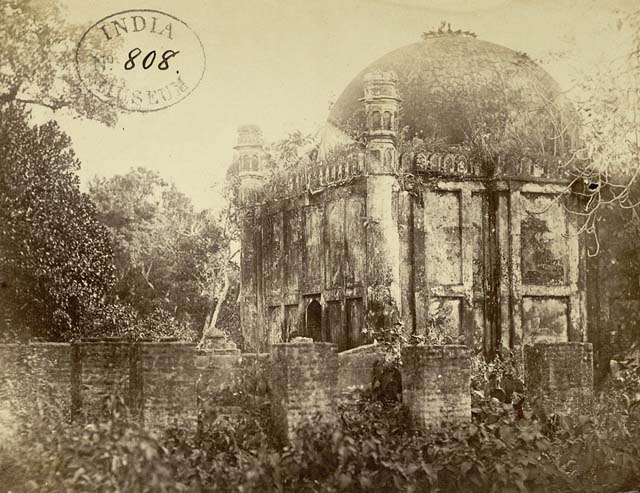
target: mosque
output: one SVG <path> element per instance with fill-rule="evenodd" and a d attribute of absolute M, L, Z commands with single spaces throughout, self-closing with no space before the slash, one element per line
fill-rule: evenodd
<path fill-rule="evenodd" d="M 525 54 L 476 38 L 472 33 L 442 31 L 425 33 L 422 40 L 388 53 L 364 68 L 347 86 L 331 110 L 318 146 L 288 169 L 276 173 L 268 167 L 261 130 L 255 125 L 240 126 L 233 168 L 237 175 L 241 237 L 241 322 L 247 347 L 260 351 L 295 334 L 336 343 L 341 351 L 370 342 L 372 329 L 399 325 L 408 334 L 423 334 L 434 329 L 493 355 L 501 347 L 513 348 L 531 341 L 583 341 L 612 317 L 597 306 L 610 294 L 605 265 L 589 264 L 584 235 L 579 235 L 580 217 L 574 213 L 585 199 L 567 164 L 578 142 L 579 118 L 555 81 Z"/>

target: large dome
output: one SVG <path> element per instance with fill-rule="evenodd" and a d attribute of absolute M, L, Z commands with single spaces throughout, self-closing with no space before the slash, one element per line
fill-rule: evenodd
<path fill-rule="evenodd" d="M 363 80 L 366 73 L 374 71 L 394 71 L 397 75 L 400 95 L 402 99 L 401 127 L 408 127 L 410 135 L 430 139 L 451 145 L 463 144 L 476 131 L 491 132 L 509 144 L 548 154 L 561 154 L 571 147 L 576 136 L 577 120 L 575 113 L 561 93 L 558 84 L 526 55 L 470 36 L 445 32 L 426 36 L 424 40 L 392 51 L 371 64 L 357 75 L 337 100 L 330 113 L 327 127 L 323 133 L 324 147 L 334 147 L 330 141 L 338 141 L 338 134 L 353 135 L 364 127 Z"/>

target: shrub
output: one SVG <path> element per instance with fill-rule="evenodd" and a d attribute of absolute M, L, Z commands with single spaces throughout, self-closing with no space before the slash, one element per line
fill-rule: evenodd
<path fill-rule="evenodd" d="M 225 491 L 256 492 L 386 492 L 390 491 L 425 492 L 620 492 L 640 484 L 640 444 L 637 424 L 638 406 L 615 381 L 597 401 L 594 416 L 540 419 L 525 407 L 518 414 L 511 405 L 475 389 L 473 421 L 462 423 L 444 423 L 426 430 L 413 429 L 406 410 L 398 400 L 377 400 L 365 392 L 359 402 L 341 405 L 339 424 L 324 424 L 316 417 L 300 427 L 293 442 L 282 448 L 270 438 L 268 391 L 263 384 L 264 362 L 258 361 L 204 406 L 198 431 L 175 429 L 158 438 L 132 420 L 118 397 L 107 400 L 104 414 L 87 423 L 71 423 L 64 408 L 50 403 L 44 392 L 35 401 L 30 418 L 10 455 L 0 449 L 2 481 L 15 492 L 84 492 L 91 491 L 190 492 Z"/>
<path fill-rule="evenodd" d="M 174 479 L 171 461 L 166 451 L 155 437 L 130 418 L 120 399 L 111 398 L 106 401 L 105 413 L 99 420 L 85 424 L 68 422 L 61 407 L 47 405 L 45 400 L 38 400 L 22 430 L 21 436 L 13 451 L 18 457 L 15 464 L 23 479 L 14 491 L 33 492 L 131 492 L 167 493 L 185 491 L 185 487 Z"/>

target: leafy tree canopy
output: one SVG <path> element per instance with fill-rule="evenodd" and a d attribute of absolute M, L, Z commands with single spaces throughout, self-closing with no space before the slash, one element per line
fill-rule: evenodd
<path fill-rule="evenodd" d="M 109 125 L 115 125 L 117 116 L 113 108 L 103 103 L 83 87 L 74 65 L 76 44 L 81 38 L 83 31 L 81 27 L 68 25 L 58 3 L 42 0 L 4 0 L 0 6 L 0 46 L 2 46 L 2 56 L 0 66 L 0 105 L 16 102 L 45 107 L 55 111 L 64 110 L 74 115 L 97 120 Z"/>
<path fill-rule="evenodd" d="M 70 138 L 53 122 L 31 126 L 29 122 L 29 113 L 20 105 L 13 104 L 0 106 L 0 267 L 5 332 L 10 328 L 24 332 L 28 327 L 32 334 L 57 339 L 68 339 L 72 337 L 86 308 L 100 300 L 112 285 L 114 274 L 108 231 L 97 221 L 95 209 L 87 195 L 80 192 L 77 171 L 80 164 L 70 147 Z"/>
<path fill-rule="evenodd" d="M 115 253 L 116 281 L 113 299 L 131 305 L 141 317 L 150 316 L 160 310 L 180 321 L 200 330 L 215 299 L 226 265 L 222 259 L 229 240 L 225 236 L 219 221 L 210 210 L 196 211 L 189 198 L 173 185 L 164 181 L 157 173 L 144 168 L 136 168 L 123 175 L 94 179 L 90 184 L 90 194 L 98 209 L 98 217 L 112 232 L 112 245 Z"/>

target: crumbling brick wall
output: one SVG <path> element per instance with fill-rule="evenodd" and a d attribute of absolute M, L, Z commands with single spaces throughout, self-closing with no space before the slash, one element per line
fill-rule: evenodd
<path fill-rule="evenodd" d="M 593 349 L 590 343 L 568 342 L 570 343 L 539 343 L 524 346 L 525 381 L 530 401 L 535 408 L 548 414 L 554 413 L 579 415 L 591 413 L 593 401 Z"/>
<path fill-rule="evenodd" d="M 314 343 L 310 339 L 298 342 L 294 338 L 293 342 L 272 345 L 272 357 L 271 380 L 272 400 L 271 404 L 274 432 L 284 441 L 294 437 L 296 428 L 314 415 L 327 422 L 337 421 L 336 404 L 336 393 L 338 378 L 338 357 L 335 345 L 328 343 Z"/>
<path fill-rule="evenodd" d="M 438 425 L 443 421 L 469 421 L 471 417 L 470 386 L 470 355 L 467 347 L 459 345 L 444 345 L 442 346 L 411 346 L 403 349 L 402 385 L 403 399 L 416 425 L 420 427 L 427 427 L 431 425 Z"/>

